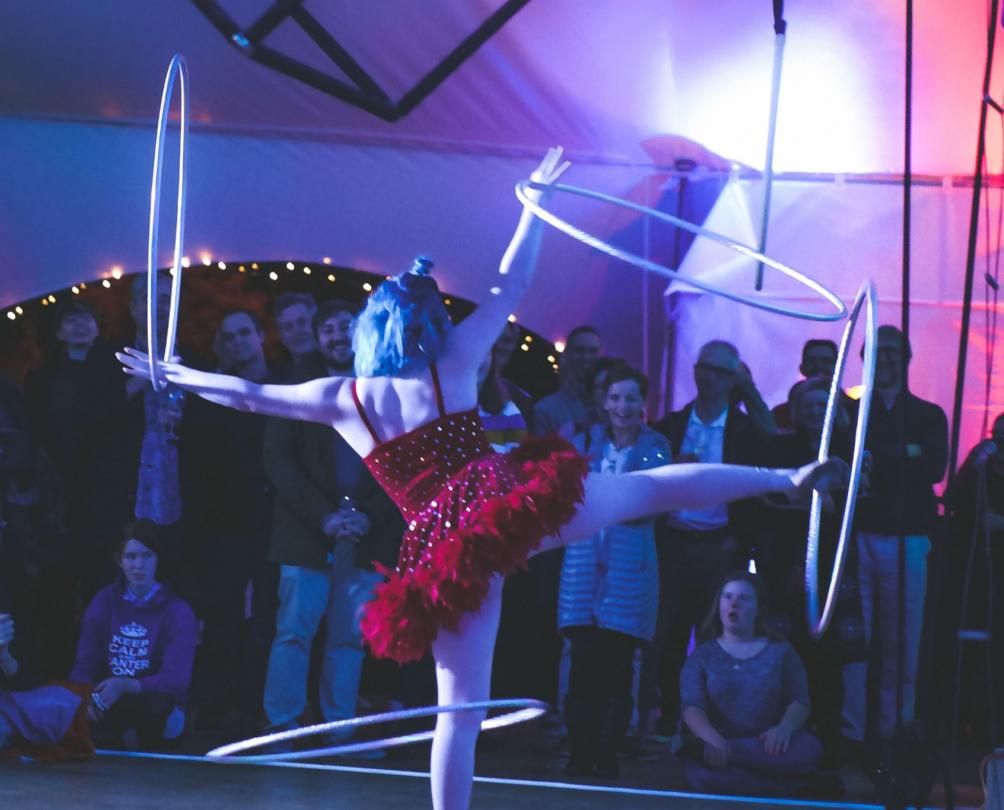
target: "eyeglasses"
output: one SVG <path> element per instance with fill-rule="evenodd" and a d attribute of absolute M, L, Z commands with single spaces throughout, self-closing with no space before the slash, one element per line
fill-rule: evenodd
<path fill-rule="evenodd" d="M 734 370 L 717 366 L 703 362 L 699 362 L 695 364 L 695 369 L 698 371 L 708 375 L 724 378 L 734 376 L 735 372 Z"/>

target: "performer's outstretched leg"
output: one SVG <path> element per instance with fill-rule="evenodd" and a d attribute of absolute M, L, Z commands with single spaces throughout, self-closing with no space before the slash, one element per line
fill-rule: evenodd
<path fill-rule="evenodd" d="M 500 615 L 503 577 L 496 576 L 479 611 L 462 616 L 456 632 L 440 631 L 432 647 L 436 668 L 439 704 L 444 705 L 488 700 L 490 695 L 492 659 Z M 442 714 L 438 716 L 432 748 L 430 772 L 434 810 L 467 810 L 470 797 L 474 767 L 475 745 L 485 711 Z"/>
<path fill-rule="evenodd" d="M 723 464 L 675 464 L 618 475 L 589 474 L 584 483 L 585 490 L 583 500 L 571 521 L 562 528 L 558 536 L 546 539 L 536 551 L 540 552 L 591 537 L 607 526 L 627 521 L 637 520 L 670 510 L 707 508 L 733 500 L 776 492 L 794 492 L 797 485 L 810 476 L 809 467 L 798 470 L 779 470 Z M 839 477 L 846 468 L 835 461 L 832 466 L 816 468 L 815 478 Z"/>

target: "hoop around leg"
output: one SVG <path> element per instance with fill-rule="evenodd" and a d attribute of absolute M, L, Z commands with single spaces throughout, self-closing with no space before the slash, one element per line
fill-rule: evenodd
<path fill-rule="evenodd" d="M 368 726 L 442 714 L 503 708 L 514 710 L 502 715 L 484 720 L 481 725 L 481 731 L 493 730 L 529 720 L 547 713 L 549 706 L 543 702 L 531 699 L 506 699 L 408 709 L 334 721 L 261 736 L 219 747 L 208 752 L 205 757 L 212 759 L 225 759 L 241 752 L 255 749 L 267 745 L 338 731 L 348 731 Z M 301 751 L 240 757 L 241 762 L 277 762 L 347 754 L 399 746 L 431 740 L 435 732 L 430 730 L 394 737 Z"/>
<path fill-rule="evenodd" d="M 860 400 L 847 496 L 828 590 L 821 616 L 819 608 L 818 563 L 822 502 L 818 490 L 813 493 L 807 542 L 805 575 L 807 599 L 807 616 L 810 633 L 815 639 L 824 633 L 831 619 L 847 553 L 862 470 L 864 448 L 873 389 L 877 349 L 877 298 L 874 283 L 868 279 L 862 285 L 857 295 L 844 330 L 833 376 L 823 425 L 818 460 L 824 461 L 828 458 L 835 417 L 842 391 L 842 380 L 846 364 L 848 350 L 862 307 L 866 308 L 864 359 L 862 373 L 863 392 Z"/>
<path fill-rule="evenodd" d="M 147 349 L 151 382 L 155 391 L 163 390 L 164 384 L 158 381 L 157 338 L 157 256 L 164 146 L 171 99 L 175 78 L 180 78 L 180 112 L 178 190 L 173 262 L 173 274 L 171 304 L 164 353 L 164 362 L 169 362 L 174 353 L 180 296 L 186 194 L 187 190 L 187 139 L 189 123 L 189 83 L 187 66 L 181 54 L 175 54 L 169 64 L 163 89 L 158 121 L 150 198 L 150 213 L 148 237 L 147 276 Z"/>
<path fill-rule="evenodd" d="M 807 320 L 828 322 L 842 320 L 847 314 L 847 307 L 837 295 L 819 283 L 790 267 L 728 237 L 674 216 L 621 198 L 565 184 L 542 185 L 527 180 L 516 184 L 516 195 L 522 204 L 539 218 L 570 236 L 617 259 L 660 274 L 706 292 L 765 311 Z M 709 239 L 780 272 L 818 294 L 835 308 L 833 313 L 818 313 L 794 309 L 770 303 L 752 296 L 742 295 L 682 274 L 667 267 L 612 245 L 572 225 L 546 209 L 527 195 L 529 188 L 563 192 L 622 207 L 664 221 L 695 234 Z"/>

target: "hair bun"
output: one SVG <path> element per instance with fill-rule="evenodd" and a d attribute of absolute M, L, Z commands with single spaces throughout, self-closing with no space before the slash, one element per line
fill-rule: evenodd
<path fill-rule="evenodd" d="M 421 276 L 427 276 L 431 274 L 431 271 L 434 266 L 434 263 L 432 259 L 426 256 L 417 256 L 414 260 L 410 273 Z"/>
<path fill-rule="evenodd" d="M 410 270 L 395 277 L 401 289 L 412 295 L 424 294 L 430 291 L 438 291 L 438 287 L 430 272 L 435 263 L 430 258 L 423 256 L 416 257 Z"/>

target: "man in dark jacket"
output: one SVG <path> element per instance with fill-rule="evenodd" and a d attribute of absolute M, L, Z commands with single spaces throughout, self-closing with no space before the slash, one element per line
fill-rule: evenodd
<path fill-rule="evenodd" d="M 373 568 L 374 561 L 392 568 L 396 561 L 404 524 L 394 505 L 368 473 L 357 455 L 334 430 L 323 425 L 274 419 L 267 426 L 264 451 L 265 468 L 274 485 L 275 495 L 270 560 L 281 565 L 279 593 L 280 605 L 265 686 L 264 707 L 271 728 L 294 728 L 306 705 L 306 687 L 312 641 L 323 617 L 327 619 L 320 688 L 320 710 L 326 722 L 354 716 L 364 652 L 359 626 L 360 612 L 382 578 Z M 329 375 L 353 376 L 351 330 L 354 310 L 346 301 L 323 301 L 315 314 L 314 329 Z"/>
<path fill-rule="evenodd" d="M 862 611 L 866 636 L 870 639 L 874 631 L 880 669 L 877 732 L 882 739 L 892 739 L 896 730 L 897 683 L 902 680 L 902 720 L 909 723 L 914 717 L 915 688 L 927 583 L 927 556 L 931 548 L 930 534 L 937 521 L 937 505 L 934 487 L 944 476 L 948 457 L 948 427 L 946 413 L 937 405 L 914 396 L 905 386 L 905 368 L 911 357 L 911 348 L 898 328 L 885 324 L 878 329 L 876 369 L 866 445 L 873 458 L 868 495 L 859 499 L 855 518 Z M 864 739 L 865 664 L 851 666 L 845 677 L 845 736 L 856 742 Z M 898 616 L 900 542 L 904 543 L 904 615 L 901 621 Z M 898 666 L 899 625 L 903 627 L 903 666 Z"/>
<path fill-rule="evenodd" d="M 679 673 L 686 655 L 692 629 L 699 625 L 708 611 L 720 579 L 736 568 L 745 567 L 752 545 L 748 524 L 749 504 L 740 503 L 715 508 L 674 512 L 657 523 L 656 537 L 660 567 L 660 612 L 655 645 L 662 650 L 659 678 L 662 715 L 659 731 L 672 734 L 679 710 Z M 653 426 L 670 440 L 674 462 L 757 464 L 764 460 L 768 439 L 766 432 L 729 401 L 733 390 L 740 380 L 738 350 L 731 344 L 717 339 L 702 346 L 693 370 L 698 396 L 681 410 L 671 413 Z"/>
<path fill-rule="evenodd" d="M 68 550 L 75 579 L 80 583 L 81 595 L 86 602 L 114 575 L 112 537 L 116 536 L 122 524 L 130 518 L 131 467 L 128 449 L 121 439 L 127 412 L 126 383 L 110 348 L 99 339 L 99 326 L 93 310 L 86 302 L 74 298 L 61 304 L 55 313 L 55 330 L 58 346 L 40 368 L 30 371 L 25 382 L 26 415 L 36 443 L 45 451 L 64 489 L 64 501 L 70 541 Z"/>

